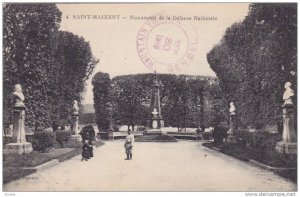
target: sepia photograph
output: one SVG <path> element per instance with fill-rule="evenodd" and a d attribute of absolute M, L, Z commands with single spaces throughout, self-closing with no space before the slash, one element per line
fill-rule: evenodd
<path fill-rule="evenodd" d="M 297 3 L 274 3 L 254 2 L 244 3 L 222 2 L 204 3 L 154 2 L 132 3 L 95 2 L 91 3 L 77 2 L 3 2 L 2 7 L 2 189 L 6 196 L 17 196 L 14 192 L 213 192 L 245 192 L 244 196 L 296 196 L 297 184 Z"/>

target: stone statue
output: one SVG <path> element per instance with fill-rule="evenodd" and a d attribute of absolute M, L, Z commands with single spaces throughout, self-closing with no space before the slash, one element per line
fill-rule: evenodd
<path fill-rule="evenodd" d="M 156 108 L 155 107 L 152 113 L 155 117 L 158 113 Z"/>
<path fill-rule="evenodd" d="M 22 88 L 20 84 L 16 84 L 15 87 L 15 89 L 13 93 L 15 104 L 14 102 L 14 107 L 25 107 L 24 103 L 23 103 L 25 99 L 24 94 L 22 92 Z"/>
<path fill-rule="evenodd" d="M 77 100 L 74 100 L 73 110 L 73 114 L 76 115 L 79 113 L 79 109 L 78 102 Z"/>
<path fill-rule="evenodd" d="M 236 108 L 234 104 L 234 102 L 230 102 L 230 109 L 229 110 L 230 114 L 235 114 Z"/>
<path fill-rule="evenodd" d="M 291 97 L 294 96 L 294 90 L 291 89 L 291 85 L 293 85 L 289 82 L 286 82 L 284 87 L 285 87 L 286 90 L 285 91 L 283 95 L 284 104 L 293 104 L 292 101 Z"/>

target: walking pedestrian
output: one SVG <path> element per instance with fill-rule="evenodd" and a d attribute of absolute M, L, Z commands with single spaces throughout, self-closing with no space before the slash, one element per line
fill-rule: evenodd
<path fill-rule="evenodd" d="M 124 145 L 127 157 L 125 160 L 131 160 L 132 158 L 132 152 L 134 141 L 134 135 L 130 133 L 132 132 L 128 131 L 128 135 L 126 136 L 125 143 Z"/>

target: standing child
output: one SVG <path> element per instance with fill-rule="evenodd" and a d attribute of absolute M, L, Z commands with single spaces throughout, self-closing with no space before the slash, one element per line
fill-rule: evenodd
<path fill-rule="evenodd" d="M 82 148 L 82 159 L 81 161 L 85 160 L 86 162 L 90 157 L 90 149 L 89 140 L 84 140 Z"/>
<path fill-rule="evenodd" d="M 90 158 L 93 157 L 93 144 L 91 140 L 88 141 L 89 149 L 89 156 Z"/>
<path fill-rule="evenodd" d="M 134 142 L 134 135 L 132 135 L 130 131 L 128 131 L 128 135 L 126 136 L 125 143 L 124 145 L 127 157 L 125 160 L 131 160 L 132 158 L 132 150 Z"/>

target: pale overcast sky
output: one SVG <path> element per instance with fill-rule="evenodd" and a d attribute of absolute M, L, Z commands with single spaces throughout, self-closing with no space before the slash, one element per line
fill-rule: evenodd
<path fill-rule="evenodd" d="M 90 43 L 94 57 L 101 59 L 100 62 L 96 67 L 93 75 L 100 71 L 109 73 L 111 77 L 119 75 L 142 73 L 148 73 L 152 72 L 144 63 L 141 59 L 137 50 L 137 40 L 139 32 L 146 24 L 146 20 L 134 20 L 130 19 L 130 15 L 136 16 L 134 17 L 160 15 L 174 17 L 185 17 L 191 19 L 195 17 L 212 17 L 217 20 L 190 20 L 172 21 L 152 27 L 150 35 L 146 38 L 145 42 L 153 42 L 158 38 L 152 35 L 164 34 L 180 42 L 182 51 L 177 54 L 180 58 L 188 55 L 188 49 L 192 53 L 193 59 L 188 62 L 188 66 L 181 67 L 179 71 L 174 72 L 166 70 L 160 65 L 155 65 L 153 68 L 161 73 L 187 74 L 196 75 L 206 75 L 215 76 L 214 72 L 210 68 L 205 56 L 221 39 L 227 27 L 238 21 L 242 21 L 248 12 L 248 3 L 193 3 L 189 4 L 179 3 L 153 3 L 151 4 L 57 4 L 62 14 L 61 30 L 72 32 L 77 35 L 82 36 Z M 152 50 L 150 48 L 149 56 L 158 61 L 167 62 L 174 57 L 164 56 L 163 52 Z M 92 77 L 88 80 L 83 102 L 84 104 L 93 103 L 93 97 L 91 81 Z M 100 15 L 119 15 L 120 19 L 100 19 Z M 97 15 L 98 19 L 81 19 L 83 15 Z M 193 45 L 190 43 L 196 40 Z M 175 58 L 174 61 L 179 60 Z"/>

